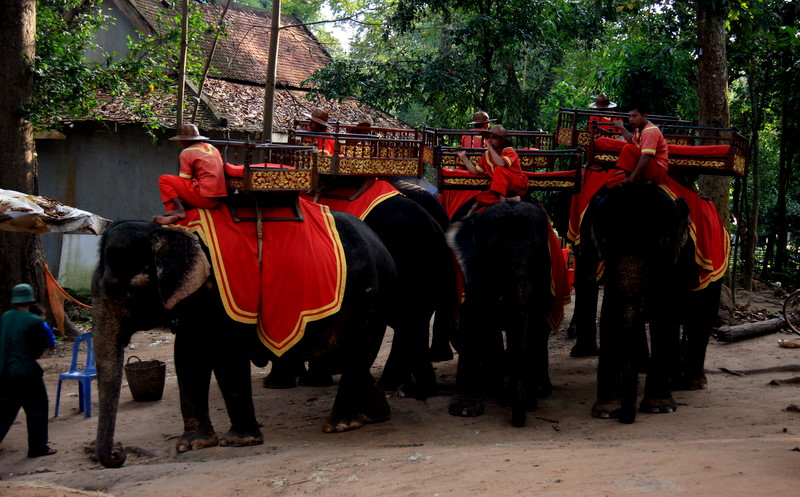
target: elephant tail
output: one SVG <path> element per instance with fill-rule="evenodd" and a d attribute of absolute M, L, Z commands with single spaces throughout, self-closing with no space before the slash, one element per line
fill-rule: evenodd
<path fill-rule="evenodd" d="M 459 307 L 463 290 L 463 281 L 458 262 L 454 254 L 447 246 L 442 246 L 443 255 L 440 259 L 442 263 L 440 269 L 442 273 L 440 277 L 441 287 L 437 299 L 435 309 L 431 347 L 431 360 L 435 362 L 447 361 L 454 357 L 450 345 L 455 335 L 458 324 Z"/>

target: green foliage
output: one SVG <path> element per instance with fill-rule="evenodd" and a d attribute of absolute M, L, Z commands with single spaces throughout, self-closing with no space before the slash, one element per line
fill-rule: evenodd
<path fill-rule="evenodd" d="M 464 2 L 441 0 L 430 2 L 406 0 L 389 3 L 383 18 L 375 19 L 376 29 L 364 29 L 348 57 L 315 74 L 311 80 L 319 92 L 330 98 L 356 97 L 374 106 L 395 112 L 413 108 L 425 110 L 413 113 L 421 120 L 412 124 L 448 127 L 463 126 L 465 119 L 478 109 L 486 109 L 491 115 L 500 117 L 506 126 L 518 128 L 537 127 L 541 120 L 543 106 L 557 82 L 555 77 L 569 47 L 579 40 L 589 38 L 595 30 L 596 21 L 584 4 L 562 1 L 529 1 L 515 0 L 499 3 L 487 0 Z"/>
<path fill-rule="evenodd" d="M 174 107 L 164 106 L 164 102 L 173 102 L 176 91 L 174 76 L 177 70 L 180 39 L 180 9 L 165 9 L 159 13 L 155 36 L 139 33 L 137 39 L 128 39 L 127 54 L 99 53 L 100 48 L 95 42 L 95 35 L 111 21 L 101 8 L 102 0 L 38 0 L 36 52 L 32 65 L 34 76 L 34 99 L 26 109 L 28 118 L 37 130 L 57 129 L 64 119 L 77 119 L 91 115 L 102 99 L 115 98 L 145 125 L 152 128 L 159 126 L 159 115 L 174 111 Z M 202 37 L 214 37 L 218 31 L 224 33 L 224 24 L 217 23 L 215 19 L 204 19 L 195 2 L 190 2 L 189 27 L 189 51 L 187 63 L 187 76 L 198 82 L 206 55 L 202 53 L 199 42 Z"/>
<path fill-rule="evenodd" d="M 34 76 L 35 100 L 24 110 L 36 129 L 50 129 L 57 126 L 62 116 L 79 116 L 87 114 L 97 106 L 95 90 L 107 83 L 102 63 L 87 61 L 84 55 L 87 51 L 97 49 L 93 41 L 95 34 L 107 18 L 98 10 L 101 0 L 38 0 L 37 5 L 37 20 L 36 51 L 32 66 Z M 66 17 L 63 12 L 71 12 Z"/>

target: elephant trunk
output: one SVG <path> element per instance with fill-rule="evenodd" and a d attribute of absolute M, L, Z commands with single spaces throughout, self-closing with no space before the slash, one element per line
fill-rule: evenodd
<path fill-rule="evenodd" d="M 123 335 L 121 324 L 122 308 L 114 309 L 113 305 L 102 299 L 95 298 L 93 304 L 93 337 L 96 360 L 99 400 L 99 415 L 95 450 L 97 459 L 104 467 L 117 468 L 123 465 L 126 458 L 124 450 L 120 447 L 115 451 L 113 446 L 117 412 L 120 394 L 124 350 Z"/>

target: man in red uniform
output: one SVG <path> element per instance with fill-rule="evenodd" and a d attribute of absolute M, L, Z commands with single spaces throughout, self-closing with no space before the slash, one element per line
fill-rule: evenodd
<path fill-rule="evenodd" d="M 472 130 L 484 130 L 489 129 L 489 123 L 496 121 L 496 119 L 490 119 L 488 114 L 484 111 L 477 111 L 473 117 L 473 121 L 468 123 L 468 125 L 473 126 Z M 460 145 L 463 148 L 486 148 L 487 140 L 478 135 L 462 135 Z"/>
<path fill-rule="evenodd" d="M 490 187 L 488 191 L 480 192 L 476 197 L 476 203 L 479 209 L 502 201 L 519 201 L 527 191 L 527 177 L 522 170 L 520 160 L 516 152 L 511 146 L 507 131 L 502 125 L 497 125 L 488 130 L 482 131 L 481 135 L 487 139 L 488 150 L 480 157 L 476 167 L 467 157 L 465 151 L 461 150 L 457 152 L 464 165 L 474 175 L 487 175 L 492 178 Z"/>
<path fill-rule="evenodd" d="M 317 108 L 309 115 L 305 116 L 310 120 L 309 131 L 316 132 L 326 132 L 328 128 L 328 123 L 329 113 L 321 109 Z M 318 151 L 323 155 L 330 156 L 334 155 L 335 145 L 335 141 L 330 138 L 316 138 L 312 140 L 316 146 Z"/>
<path fill-rule="evenodd" d="M 617 107 L 616 103 L 611 101 L 607 95 L 601 93 L 595 97 L 595 101 L 589 104 L 589 108 L 598 110 L 607 111 L 613 110 Z M 590 115 L 588 119 L 590 128 L 593 125 L 598 126 L 601 128 L 610 130 L 612 127 L 612 118 L 607 116 L 599 115 Z"/>
<path fill-rule="evenodd" d="M 162 224 L 172 224 L 185 218 L 185 210 L 189 208 L 213 208 L 219 204 L 219 198 L 226 197 L 227 192 L 222 158 L 219 151 L 212 145 L 203 142 L 209 138 L 199 135 L 197 127 L 193 124 L 184 124 L 179 127 L 178 134 L 169 140 L 178 141 L 183 149 L 179 157 L 180 165 L 179 175 L 163 175 L 158 179 L 161 198 L 166 210 L 162 216 L 153 216 L 153 221 Z"/>
<path fill-rule="evenodd" d="M 640 105 L 631 109 L 628 113 L 630 123 L 634 130 L 633 134 L 623 127 L 622 119 L 613 121 L 613 126 L 621 131 L 622 135 L 628 143 L 624 146 L 617 161 L 617 167 L 625 171 L 627 175 L 621 182 L 615 181 L 613 177 L 609 180 L 609 185 L 629 183 L 641 179 L 647 180 L 659 184 L 663 184 L 667 175 L 668 165 L 668 146 L 659 128 L 647 119 L 647 109 Z M 610 134 L 606 130 L 601 130 L 604 134 Z"/>

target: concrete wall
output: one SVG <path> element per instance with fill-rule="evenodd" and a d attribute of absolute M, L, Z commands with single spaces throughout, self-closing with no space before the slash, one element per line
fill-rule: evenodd
<path fill-rule="evenodd" d="M 156 143 L 139 125 L 117 125 L 113 123 L 87 123 L 74 125 L 64 130 L 66 140 L 40 140 L 36 142 L 39 167 L 39 193 L 80 209 L 88 211 L 111 220 L 149 219 L 163 210 L 158 190 L 158 177 L 162 174 L 177 174 L 180 146 L 162 136 Z M 50 269 L 62 285 L 77 290 L 90 289 L 91 274 L 96 264 L 97 242 L 99 238 L 92 235 L 68 235 L 49 234 L 41 236 Z"/>

